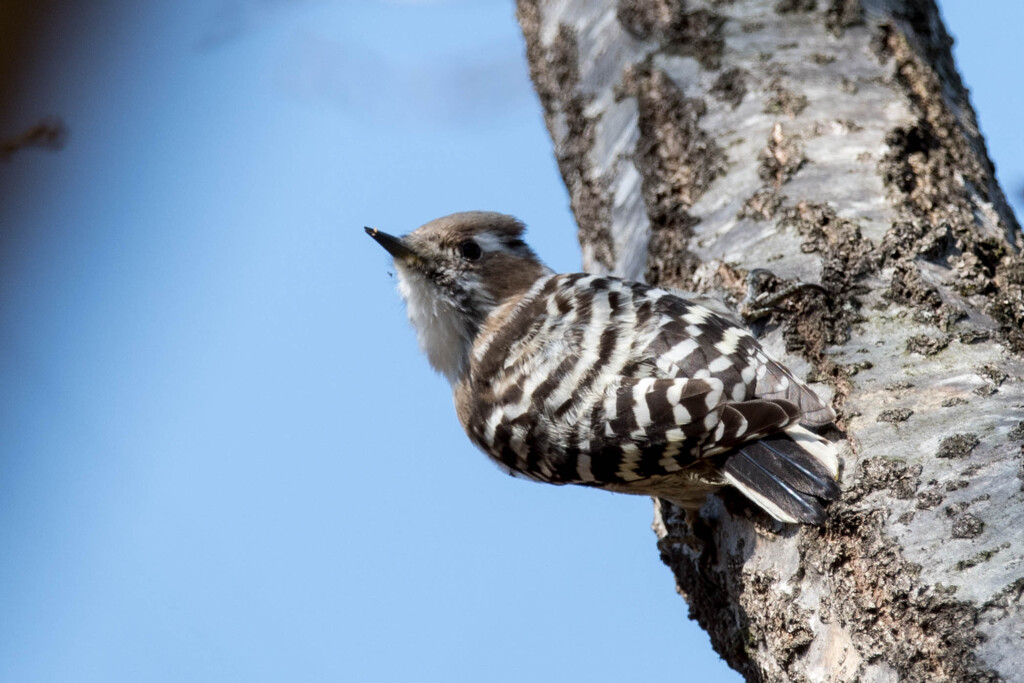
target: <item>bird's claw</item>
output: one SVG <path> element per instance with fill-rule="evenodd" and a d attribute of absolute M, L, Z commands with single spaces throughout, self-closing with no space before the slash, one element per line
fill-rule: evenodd
<path fill-rule="evenodd" d="M 744 320 L 749 324 L 767 316 L 774 312 L 779 310 L 778 305 L 790 299 L 798 293 L 810 290 L 815 291 L 827 296 L 828 292 L 824 287 L 818 284 L 798 281 L 786 284 L 776 291 L 769 291 L 764 288 L 765 280 L 772 281 L 780 280 L 775 274 L 765 268 L 756 268 L 748 272 L 747 281 L 747 291 L 746 296 L 739 306 L 739 311 Z"/>

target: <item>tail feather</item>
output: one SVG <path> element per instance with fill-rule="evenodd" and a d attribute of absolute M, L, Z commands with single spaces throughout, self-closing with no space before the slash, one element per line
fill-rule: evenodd
<path fill-rule="evenodd" d="M 800 423 L 815 427 L 823 426 L 835 421 L 836 416 L 833 410 L 811 389 L 803 382 L 799 380 L 785 367 L 765 356 L 765 373 L 758 381 L 755 390 L 755 397 L 763 399 L 785 399 L 795 404 L 800 408 L 802 414 Z"/>
<path fill-rule="evenodd" d="M 839 468 L 838 450 L 835 444 L 798 425 L 791 425 L 785 429 L 785 434 L 794 441 L 804 450 L 810 453 L 813 458 L 824 467 L 833 480 L 838 478 Z"/>
<path fill-rule="evenodd" d="M 828 500 L 836 499 L 839 494 L 839 488 L 835 480 L 821 463 L 813 458 L 796 443 L 785 437 L 773 436 L 751 444 L 743 448 L 748 455 L 776 479 L 786 483 L 799 492 Z"/>
<path fill-rule="evenodd" d="M 836 479 L 838 471 L 838 460 L 834 445 L 797 426 L 792 426 L 779 434 L 747 444 L 725 461 L 723 470 L 726 480 L 776 519 L 790 523 L 823 524 L 826 517 L 823 502 L 838 499 L 840 492 Z"/>

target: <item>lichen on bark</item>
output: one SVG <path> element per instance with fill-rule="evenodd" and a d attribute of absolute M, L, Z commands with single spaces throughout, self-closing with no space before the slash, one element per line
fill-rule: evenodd
<path fill-rule="evenodd" d="M 893 62 L 894 80 L 907 97 L 916 117 L 912 124 L 896 127 L 887 139 L 889 151 L 881 161 L 880 170 L 895 203 L 906 216 L 886 237 L 887 257 L 896 267 L 895 274 L 904 281 L 892 280 L 893 298 L 912 304 L 931 304 L 936 297 L 935 288 L 920 282 L 916 260 L 922 259 L 949 267 L 956 280 L 952 290 L 963 299 L 981 307 L 999 323 L 1003 339 L 1020 354 L 1024 351 L 1024 263 L 1021 230 L 994 179 L 994 171 L 976 127 L 967 96 L 948 52 L 952 42 L 936 16 L 914 3 L 898 17 L 910 30 L 900 31 L 893 22 L 880 25 L 873 46 L 880 60 Z M 984 214 L 989 204 L 1001 210 L 996 222 L 1002 226 L 979 231 L 977 216 Z M 947 91 L 957 104 L 965 120 L 957 119 L 943 95 Z M 915 51 L 912 41 L 922 42 L 931 48 Z M 955 303 L 943 301 L 944 307 L 958 307 Z"/>
<path fill-rule="evenodd" d="M 594 260 L 611 270 L 615 261 L 614 243 L 609 232 L 611 220 L 611 197 L 602 180 L 595 176 L 588 154 L 594 144 L 594 119 L 585 112 L 590 99 L 579 91 L 578 43 L 573 29 L 565 24 L 559 25 L 556 36 L 549 46 L 541 41 L 539 0 L 520 0 L 517 4 L 517 14 L 524 33 L 531 76 L 542 104 L 547 125 L 553 136 L 557 127 L 565 126 L 565 133 L 556 145 L 555 152 L 561 174 L 570 194 L 570 203 L 577 221 L 580 242 L 591 247 Z"/>
<path fill-rule="evenodd" d="M 617 18 L 624 29 L 637 39 L 657 41 L 663 48 L 681 56 L 694 57 L 704 68 L 717 69 L 719 65 L 724 43 L 722 36 L 723 17 L 709 8 L 690 9 L 687 3 L 680 0 L 619 0 L 617 7 Z"/>
<path fill-rule="evenodd" d="M 663 71 L 654 67 L 649 59 L 625 69 L 619 95 L 634 98 L 637 102 L 639 139 L 633 158 L 642 179 L 642 193 L 647 210 L 651 231 L 645 276 L 648 281 L 684 289 L 690 284 L 700 262 L 687 246 L 695 220 L 687 211 L 724 169 L 724 154 L 717 144 L 700 126 L 700 120 L 707 108 L 701 99 L 687 98 Z"/>

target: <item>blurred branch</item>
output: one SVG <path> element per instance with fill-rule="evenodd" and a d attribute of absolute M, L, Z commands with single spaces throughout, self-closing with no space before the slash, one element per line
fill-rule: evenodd
<path fill-rule="evenodd" d="M 25 148 L 36 147 L 53 150 L 61 149 L 65 145 L 68 135 L 68 130 L 62 119 L 58 117 L 50 117 L 43 119 L 18 135 L 0 141 L 0 158 L 6 163 L 14 153 Z"/>

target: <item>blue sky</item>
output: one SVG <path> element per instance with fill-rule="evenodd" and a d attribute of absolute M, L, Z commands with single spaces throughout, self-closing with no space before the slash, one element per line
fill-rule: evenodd
<path fill-rule="evenodd" d="M 323 680 L 395 681 L 739 680 L 711 650 L 657 556 L 649 501 L 580 489 L 538 486 L 505 477 L 467 442 L 454 416 L 448 387 L 418 353 L 383 252 L 362 232 L 365 224 L 399 234 L 446 212 L 479 208 L 515 213 L 530 224 L 530 242 L 556 271 L 580 268 L 574 225 L 528 76 L 511 0 L 432 2 L 256 0 L 162 3 L 131 10 L 111 0 L 54 11 L 51 29 L 18 98 L 0 113 L 0 132 L 14 132 L 46 114 L 61 114 L 72 132 L 61 152 L 27 151 L 0 168 L 0 496 L 0 681 Z M 1017 113 L 1022 110 L 1020 3 L 943 2 L 959 61 L 1005 187 L 1020 207 L 1024 152 Z"/>

